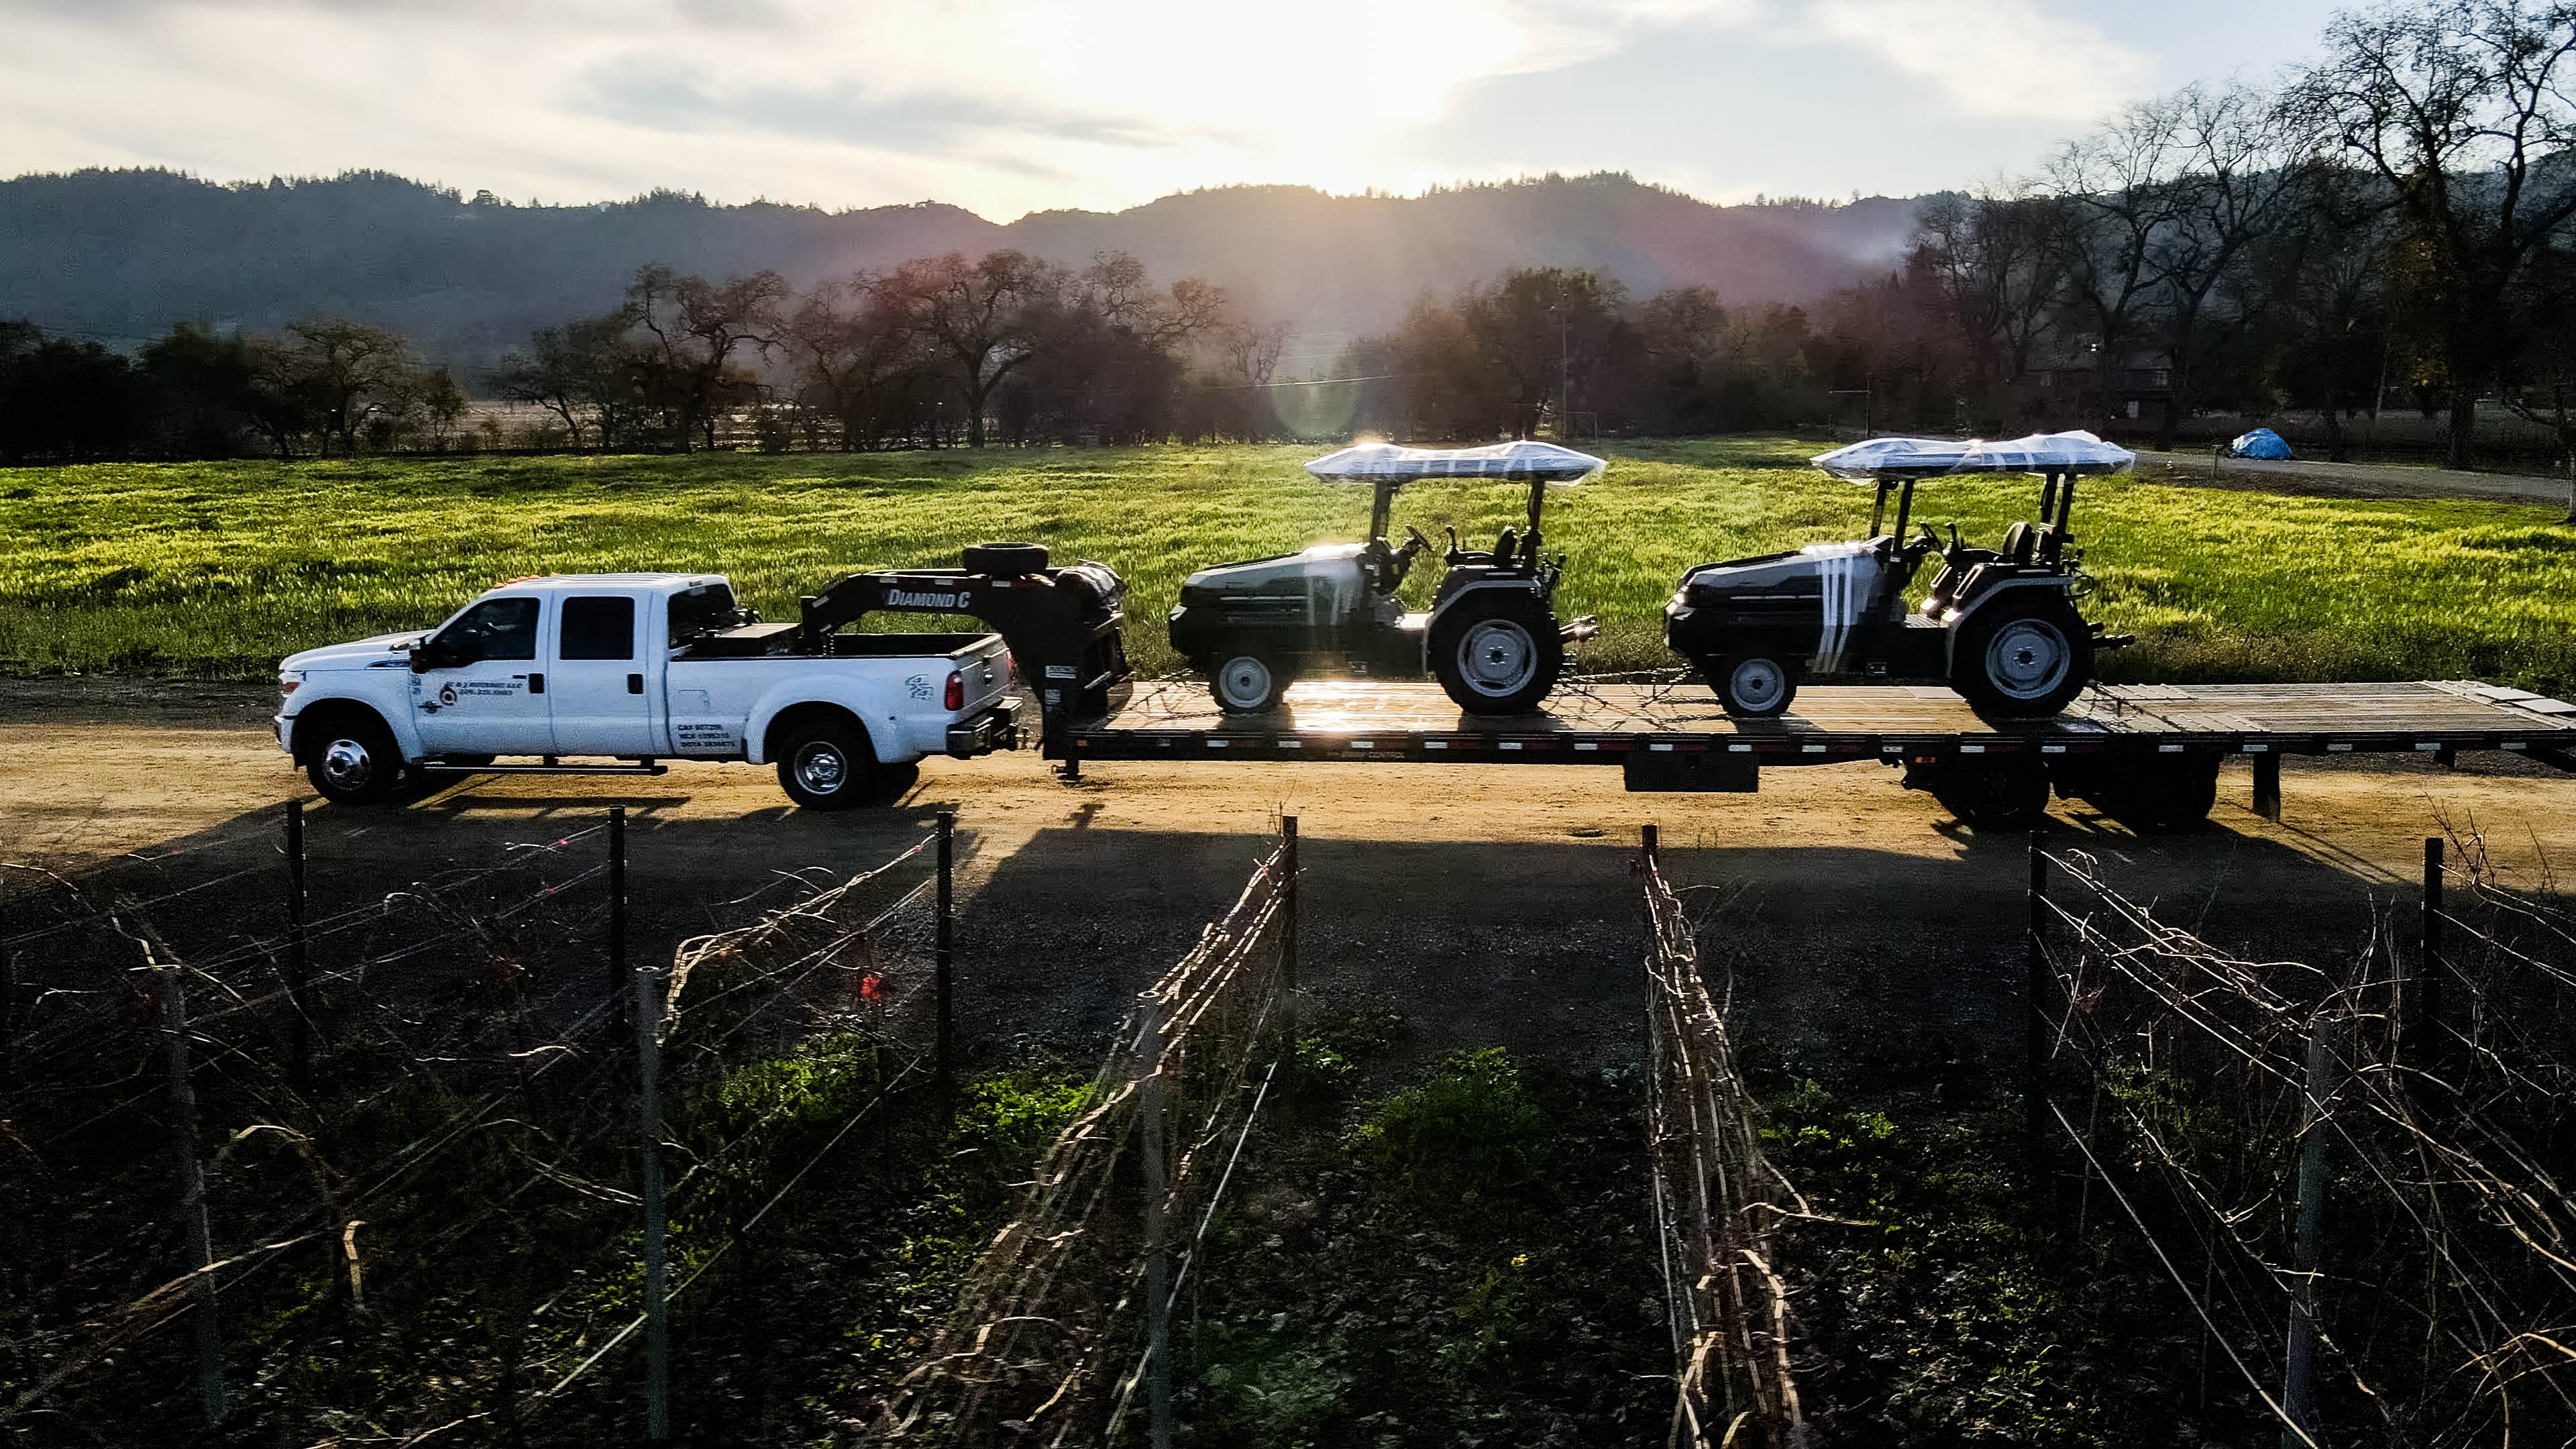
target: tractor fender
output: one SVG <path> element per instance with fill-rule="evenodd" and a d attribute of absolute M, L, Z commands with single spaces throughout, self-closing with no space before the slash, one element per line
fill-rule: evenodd
<path fill-rule="evenodd" d="M 1943 621 L 1954 651 L 1956 638 L 1967 625 L 1998 599 L 2009 597 L 2017 599 L 2026 597 L 2029 590 L 2049 590 L 2063 598 L 2069 596 L 2073 579 L 2065 574 L 2002 579 L 1982 589 L 1964 606 L 1945 616 Z"/>
<path fill-rule="evenodd" d="M 1422 636 L 1422 667 L 1426 672 L 1431 669 L 1430 640 L 1437 631 L 1441 620 L 1464 600 L 1495 591 L 1517 591 L 1538 599 L 1547 606 L 1553 618 L 1552 603 L 1540 589 L 1537 580 L 1528 577 L 1477 578 L 1461 584 L 1453 591 L 1444 590 L 1432 609 Z"/>

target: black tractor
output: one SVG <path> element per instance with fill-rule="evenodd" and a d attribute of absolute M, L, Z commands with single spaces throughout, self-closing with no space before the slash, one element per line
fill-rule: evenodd
<path fill-rule="evenodd" d="M 1168 620 L 1174 649 L 1205 677 L 1221 710 L 1253 714 L 1274 708 L 1295 679 L 1310 677 L 1418 678 L 1428 671 L 1462 710 L 1483 716 L 1532 712 L 1557 684 L 1568 645 L 1593 635 L 1591 618 L 1560 624 L 1552 604 L 1565 559 L 1544 555 L 1540 524 L 1548 485 L 1575 483 L 1605 467 L 1601 459 L 1543 442 L 1521 441 L 1476 448 L 1433 450 L 1372 443 L 1353 446 L 1307 464 L 1308 472 L 1328 480 L 1370 483 L 1374 489 L 1368 542 L 1317 545 L 1296 554 L 1221 565 L 1189 574 Z M 1394 495 L 1408 482 L 1431 476 L 1526 481 L 1529 490 L 1525 528 L 1505 527 L 1491 549 L 1465 548 L 1449 529 L 1442 577 L 1427 611 L 1406 610 L 1398 590 L 1429 540 L 1412 527 L 1400 546 L 1386 538 Z"/>
<path fill-rule="evenodd" d="M 1886 437 L 1836 450 L 1814 460 L 1826 472 L 1876 485 L 1871 537 L 1692 569 L 1666 608 L 1667 643 L 1693 663 L 1730 715 L 1760 719 L 1785 713 L 1802 681 L 1937 681 L 1949 684 L 1982 715 L 1994 718 L 2045 717 L 2059 712 L 2091 682 L 2096 651 L 2129 643 L 2082 619 L 2075 603 L 2081 553 L 2070 546 L 2069 517 L 2078 476 L 2127 470 L 2135 455 L 2077 431 L 1990 443 Z M 2043 479 L 2037 522 L 2016 522 L 1993 549 L 1965 546 L 1952 525 L 1946 541 L 1925 524 L 1908 539 L 1915 487 L 1925 477 L 2004 472 L 2037 474 Z M 1909 605 L 1905 592 L 1928 560 L 1940 565 L 1918 607 Z M 1892 529 L 1885 528 L 1891 494 L 1897 503 Z"/>

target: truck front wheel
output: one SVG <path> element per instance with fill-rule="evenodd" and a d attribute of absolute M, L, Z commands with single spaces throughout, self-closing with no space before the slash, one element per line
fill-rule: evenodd
<path fill-rule="evenodd" d="M 864 732 L 848 721 L 824 720 L 799 727 L 790 733 L 776 756 L 776 770 L 783 791 L 800 807 L 821 811 L 847 809 L 861 804 L 877 765 Z"/>
<path fill-rule="evenodd" d="M 373 714 L 339 713 L 320 720 L 311 744 L 301 747 L 310 783 L 326 799 L 339 804 L 371 804 L 389 798 L 400 783 L 405 770 L 398 747 L 390 731 Z"/>

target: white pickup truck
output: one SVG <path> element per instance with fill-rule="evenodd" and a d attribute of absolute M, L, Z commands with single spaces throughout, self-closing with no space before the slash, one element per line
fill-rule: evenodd
<path fill-rule="evenodd" d="M 357 803 L 388 798 L 408 773 L 477 772 L 658 772 L 669 758 L 774 762 L 783 790 L 802 807 L 829 810 L 863 803 L 878 771 L 940 753 L 969 757 L 1018 744 L 1010 654 L 998 633 L 843 633 L 756 622 L 720 575 L 637 573 L 551 576 L 514 581 L 481 594 L 434 630 L 387 635 L 300 652 L 281 662 L 277 738 L 327 799 Z"/>

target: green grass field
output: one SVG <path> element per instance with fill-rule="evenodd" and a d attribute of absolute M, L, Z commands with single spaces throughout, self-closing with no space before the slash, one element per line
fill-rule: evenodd
<path fill-rule="evenodd" d="M 770 618 L 793 617 L 796 597 L 857 566 L 952 563 L 962 543 L 1021 537 L 1112 564 L 1131 582 L 1131 654 L 1146 672 L 1174 667 L 1160 619 L 1189 569 L 1356 535 L 1366 522 L 1366 490 L 1314 481 L 1299 466 L 1315 448 L 1238 446 L 892 454 L 415 460 L 90 466 L 0 473 L 0 670 L 257 676 L 285 653 L 322 642 L 432 623 L 484 586 L 527 573 L 656 568 L 725 571 Z M 2122 478 L 2087 484 L 2074 521 L 2099 587 L 2089 611 L 2141 645 L 2103 661 L 2110 679 L 2247 680 L 2480 677 L 2558 692 L 2576 682 L 2576 534 L 2537 504 L 2302 497 L 2193 488 Z M 1803 466 L 1823 445 L 1797 439 L 1618 443 L 1602 480 L 1555 494 L 1547 534 L 1571 559 L 1561 607 L 1602 618 L 1587 671 L 1663 666 L 1659 609 L 1686 566 L 1844 536 L 1865 527 L 1869 492 Z M 2036 479 L 1927 484 L 1919 514 L 1987 543 L 2036 504 Z M 1518 487 L 1439 482 L 1407 490 L 1396 515 L 1436 536 L 1442 523 L 1483 539 L 1517 516 Z"/>

